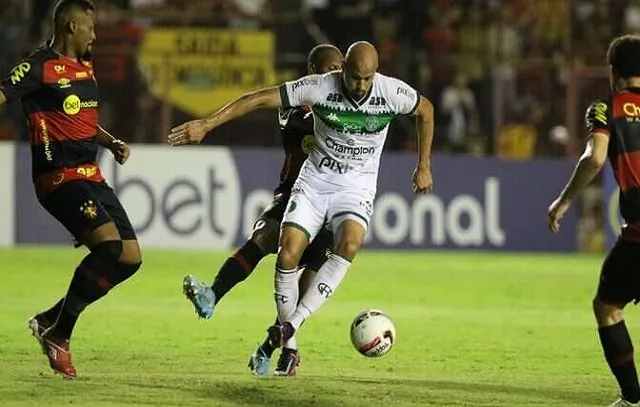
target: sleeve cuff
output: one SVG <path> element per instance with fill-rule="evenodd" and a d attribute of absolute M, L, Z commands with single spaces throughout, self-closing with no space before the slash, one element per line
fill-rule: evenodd
<path fill-rule="evenodd" d="M 416 93 L 417 97 L 416 99 L 417 99 L 414 105 L 410 111 L 407 115 L 413 115 L 416 111 L 420 103 L 420 99 L 421 99 L 420 95 L 417 91 Z"/>
<path fill-rule="evenodd" d="M 287 91 L 286 84 L 282 84 L 279 88 L 280 98 L 281 98 L 282 108 L 287 109 L 291 107 L 292 107 L 289 98 Z"/>

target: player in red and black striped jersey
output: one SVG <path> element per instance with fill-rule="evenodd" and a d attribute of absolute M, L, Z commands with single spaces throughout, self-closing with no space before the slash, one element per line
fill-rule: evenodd
<path fill-rule="evenodd" d="M 193 304 L 199 317 L 210 318 L 216 305 L 229 290 L 248 277 L 263 258 L 277 252 L 280 226 L 294 183 L 310 149 L 314 147 L 313 116 L 309 108 L 298 107 L 292 109 L 279 111 L 279 121 L 285 157 L 278 184 L 274 191 L 274 199 L 267 209 L 261 214 L 255 224 L 251 238 L 224 263 L 211 286 L 197 281 L 193 275 L 186 275 L 183 282 L 184 294 Z M 333 240 L 330 232 L 323 230 L 306 249 L 300 262 L 305 267 L 300 283 L 303 291 L 309 285 L 313 275 L 326 260 L 326 252 L 331 249 Z M 343 55 L 335 46 L 323 44 L 316 47 L 309 53 L 308 66 L 309 73 L 325 73 L 342 68 Z M 294 375 L 298 360 L 297 347 L 294 337 L 284 348 L 275 371 L 275 375 Z M 274 349 L 266 339 L 250 360 L 249 366 L 256 375 L 266 375 L 269 361 Z"/>
<path fill-rule="evenodd" d="M 607 53 L 612 92 L 608 97 L 596 101 L 589 106 L 585 116 L 588 135 L 586 147 L 569 182 L 549 208 L 548 223 L 553 232 L 559 231 L 559 223 L 574 197 L 594 178 L 608 159 L 611 165 L 620 189 L 620 209 L 626 223 L 616 243 L 607 256 L 602 266 L 600 280 L 593 304 L 599 335 L 605 358 L 621 389 L 621 396 L 610 406 L 640 406 L 640 388 L 633 355 L 633 346 L 623 316 L 623 310 L 627 303 L 640 301 L 640 212 L 640 36 L 626 35 L 615 39 L 611 44 Z"/>
<path fill-rule="evenodd" d="M 51 368 L 66 377 L 72 378 L 76 376 L 69 349 L 71 334 L 80 313 L 89 305 L 107 294 L 109 290 L 132 276 L 141 266 L 141 256 L 135 233 L 127 215 L 114 192 L 104 181 L 97 163 L 98 147 L 109 149 L 120 164 L 125 164 L 130 154 L 128 146 L 100 127 L 98 119 L 99 92 L 90 58 L 91 47 L 95 41 L 95 8 L 90 0 L 60 0 L 54 11 L 54 37 L 49 44 L 37 50 L 20 62 L 0 84 L 0 104 L 20 100 L 31 133 L 32 174 L 36 195 L 41 205 L 67 229 L 78 243 L 89 248 L 90 252 L 77 267 L 65 297 L 52 307 L 30 319 L 29 326 L 48 357 Z"/>

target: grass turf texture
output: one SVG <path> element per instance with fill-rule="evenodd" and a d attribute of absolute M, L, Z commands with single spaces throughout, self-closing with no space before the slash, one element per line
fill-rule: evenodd
<path fill-rule="evenodd" d="M 273 256 L 264 260 L 254 274 L 222 300 L 210 321 L 200 321 L 181 292 L 182 276 L 188 272 L 210 282 L 228 253 L 146 251 L 144 267 L 138 275 L 86 310 L 77 324 L 71 347 L 79 378 L 71 382 L 51 374 L 46 359 L 26 328 L 27 318 L 54 303 L 65 291 L 75 266 L 84 254 L 81 250 L 54 248 L 1 249 L 0 320 L 0 406 L 80 405 L 85 406 L 232 406 L 236 405 L 327 406 L 415 405 L 426 406 L 601 406 L 613 401 L 618 389 L 603 360 L 590 307 L 601 260 L 600 256 L 574 255 L 569 256 L 444 252 L 361 252 L 336 295 L 304 325 L 298 337 L 302 360 L 297 378 L 256 378 L 246 369 L 248 359 L 274 318 L 273 289 Z M 398 339 L 392 352 L 379 359 L 365 359 L 350 346 L 348 331 L 352 318 L 364 308 L 378 308 L 388 313 L 396 323 Z M 632 337 L 640 337 L 638 312 L 630 307 L 626 314 Z"/>

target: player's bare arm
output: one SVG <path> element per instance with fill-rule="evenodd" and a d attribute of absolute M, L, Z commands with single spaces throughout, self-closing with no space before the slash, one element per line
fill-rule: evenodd
<path fill-rule="evenodd" d="M 419 96 L 420 100 L 417 108 L 414 114 L 416 117 L 418 150 L 418 163 L 413 175 L 413 191 L 422 194 L 429 192 L 431 190 L 433 182 L 431 172 L 431 152 L 434 130 L 434 111 L 432 103 L 426 97 Z"/>
<path fill-rule="evenodd" d="M 7 101 L 6 97 L 2 91 L 0 91 L 0 106 L 4 105 Z"/>
<path fill-rule="evenodd" d="M 570 179 L 562 191 L 549 207 L 547 220 L 550 230 L 555 233 L 559 231 L 561 219 L 569 208 L 574 197 L 587 186 L 600 171 L 606 162 L 609 142 L 609 134 L 595 131 L 588 139 L 583 153 L 579 159 L 577 164 Z"/>
<path fill-rule="evenodd" d="M 218 127 L 227 122 L 245 115 L 259 109 L 272 108 L 278 108 L 282 106 L 279 87 L 271 87 L 248 93 L 234 100 L 217 111 L 207 118 L 190 121 L 173 128 L 168 137 L 168 143 L 173 146 L 189 144 L 199 144 L 208 132 Z"/>
<path fill-rule="evenodd" d="M 115 159 L 119 164 L 123 165 L 128 159 L 130 155 L 130 150 L 127 144 L 123 141 L 118 139 L 113 136 L 106 130 L 102 126 L 98 126 L 98 133 L 96 139 L 97 143 L 102 147 L 111 151 Z"/>

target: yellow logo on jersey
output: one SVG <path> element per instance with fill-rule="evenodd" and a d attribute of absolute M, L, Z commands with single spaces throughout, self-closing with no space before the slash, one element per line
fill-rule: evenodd
<path fill-rule="evenodd" d="M 302 140 L 301 143 L 301 149 L 302 149 L 304 153 L 308 155 L 314 149 L 315 145 L 315 139 L 313 135 L 305 135 Z"/>
<path fill-rule="evenodd" d="M 625 103 L 623 106 L 623 110 L 625 114 L 632 117 L 636 117 L 640 116 L 640 107 L 634 103 Z M 597 111 L 596 109 L 596 113 L 597 115 Z"/>
<path fill-rule="evenodd" d="M 84 101 L 82 103 L 77 95 L 69 95 L 63 102 L 63 109 L 66 114 L 70 115 L 74 115 L 79 113 L 81 109 L 86 108 L 98 108 L 98 101 L 94 100 Z"/>
<path fill-rule="evenodd" d="M 57 74 L 61 74 L 66 72 L 66 66 L 64 65 L 56 65 L 55 64 L 54 69 Z"/>
<path fill-rule="evenodd" d="M 607 110 L 607 105 L 604 103 L 599 103 L 595 105 L 594 111 L 594 115 L 595 119 L 605 124 L 609 124 L 607 122 L 606 114 Z"/>
<path fill-rule="evenodd" d="M 31 67 L 30 63 L 26 62 L 21 63 L 12 69 L 11 73 L 10 78 L 12 85 L 16 85 L 21 82 L 28 72 L 30 71 Z"/>
<path fill-rule="evenodd" d="M 68 95 L 63 102 L 63 109 L 66 114 L 71 115 L 73 115 L 78 114 L 81 108 L 81 103 L 79 97 L 76 95 Z"/>
<path fill-rule="evenodd" d="M 57 83 L 60 87 L 60 89 L 63 89 L 71 87 L 70 80 L 66 78 L 60 78 Z"/>

